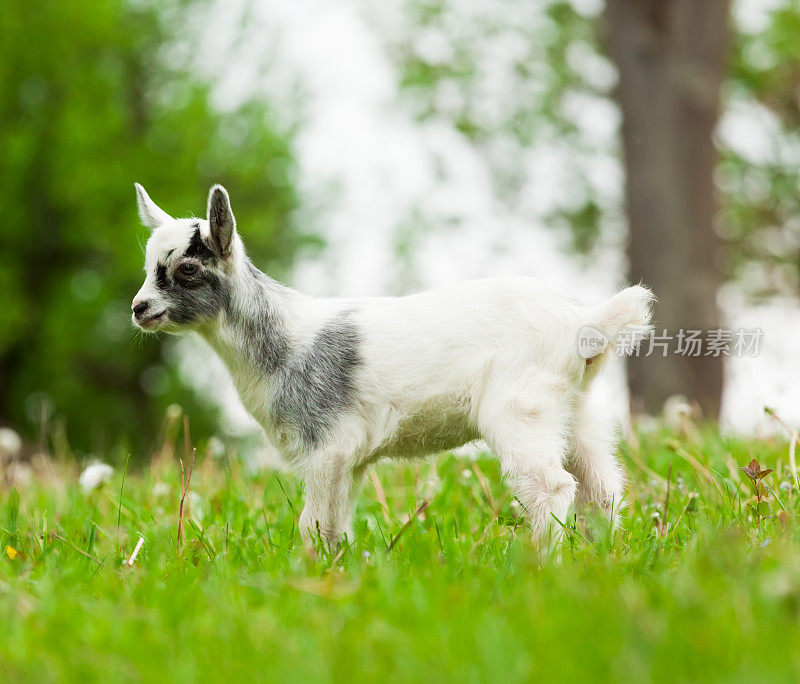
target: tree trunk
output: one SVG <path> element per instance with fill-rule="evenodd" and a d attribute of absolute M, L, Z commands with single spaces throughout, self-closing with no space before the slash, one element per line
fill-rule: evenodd
<path fill-rule="evenodd" d="M 720 327 L 716 296 L 720 280 L 718 239 L 714 229 L 716 202 L 713 179 L 716 152 L 712 137 L 718 116 L 720 87 L 723 79 L 729 30 L 730 0 L 606 0 L 606 25 L 608 50 L 620 73 L 616 96 L 623 115 L 622 136 L 626 174 L 626 198 L 630 232 L 630 279 L 651 286 L 659 299 L 655 317 L 656 332 L 675 335 L 679 329 L 713 330 Z M 674 338 L 665 357 L 658 351 L 646 357 L 647 344 L 628 366 L 633 409 L 657 413 L 667 397 L 680 393 L 699 403 L 707 417 L 718 418 L 722 387 L 722 358 L 713 356 L 690 357 L 677 354 Z"/>

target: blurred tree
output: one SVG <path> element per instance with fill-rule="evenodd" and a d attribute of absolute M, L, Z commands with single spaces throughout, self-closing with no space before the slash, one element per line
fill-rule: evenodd
<path fill-rule="evenodd" d="M 713 175 L 718 155 L 712 137 L 717 120 L 729 33 L 729 0 L 606 0 L 606 23 L 609 51 L 620 73 L 616 94 L 623 116 L 622 134 L 626 175 L 626 200 L 630 231 L 629 254 L 631 281 L 645 281 L 659 296 L 656 333 L 665 328 L 672 336 L 680 329 L 712 330 L 720 327 L 716 299 L 721 277 L 720 243 L 713 227 L 717 206 Z M 633 402 L 650 413 L 659 412 L 668 396 L 681 393 L 699 402 L 708 417 L 716 419 L 720 407 L 722 387 L 722 356 L 672 353 L 633 357 L 629 364 L 629 380 Z"/>
<path fill-rule="evenodd" d="M 279 275 L 289 266 L 303 238 L 293 228 L 289 217 L 295 205 L 289 137 L 272 125 L 267 106 L 255 100 L 222 114 L 209 105 L 209 88 L 191 70 L 191 46 L 174 39 L 192 11 L 202 10 L 204 3 L 162 2 L 157 5 L 123 0 L 86 0 L 82 3 L 6 1 L 0 16 L 0 192 L 3 198 L 3 218 L 0 222 L 0 423 L 12 423 L 34 433 L 46 415 L 65 416 L 70 443 L 82 449 L 101 450 L 125 434 L 139 447 L 152 441 L 166 406 L 175 400 L 190 406 L 194 422 L 210 426 L 212 407 L 181 388 L 175 367 L 161 354 L 165 345 L 152 337 L 136 340 L 129 321 L 130 300 L 140 286 L 146 230 L 138 225 L 133 181 L 142 182 L 161 206 L 176 215 L 204 212 L 206 194 L 211 183 L 222 182 L 230 189 L 239 225 L 256 262 Z"/>

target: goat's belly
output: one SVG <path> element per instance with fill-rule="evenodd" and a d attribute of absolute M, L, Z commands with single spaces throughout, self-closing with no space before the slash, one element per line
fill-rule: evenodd
<path fill-rule="evenodd" d="M 457 448 L 481 437 L 462 408 L 431 406 L 411 414 L 400 421 L 395 431 L 371 453 L 371 460 L 387 457 L 413 458 Z"/>

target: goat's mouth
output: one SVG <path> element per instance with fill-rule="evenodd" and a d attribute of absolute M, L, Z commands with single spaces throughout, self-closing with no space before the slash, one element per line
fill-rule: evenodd
<path fill-rule="evenodd" d="M 137 320 L 134 322 L 141 328 L 145 330 L 152 330 L 158 327 L 165 319 L 167 311 L 164 310 L 141 321 Z"/>

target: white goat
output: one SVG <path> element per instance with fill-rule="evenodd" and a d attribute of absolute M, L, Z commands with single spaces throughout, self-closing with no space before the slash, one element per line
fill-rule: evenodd
<path fill-rule="evenodd" d="M 559 538 L 561 529 L 553 520 L 564 521 L 576 494 L 580 503 L 596 502 L 612 518 L 622 499 L 624 476 L 614 454 L 613 430 L 588 407 L 586 393 L 603 360 L 613 352 L 615 336 L 628 327 L 646 328 L 654 296 L 643 286 L 630 287 L 595 307 L 583 307 L 537 280 L 523 277 L 472 281 L 406 297 L 343 299 L 311 298 L 279 284 L 256 269 L 246 256 L 225 189 L 218 185 L 210 190 L 206 220 L 173 218 L 160 209 L 137 183 L 140 219 L 153 230 L 146 247 L 145 282 L 133 301 L 133 322 L 145 331 L 194 331 L 203 336 L 227 365 L 243 404 L 305 483 L 306 503 L 300 518 L 301 535 L 307 545 L 318 532 L 328 543 L 336 543 L 350 528 L 352 494 L 366 466 L 385 456 L 420 456 L 448 450 L 482 437 L 496 454 L 525 509 L 537 543 Z M 588 326 L 613 343 L 579 354 L 578 332 Z"/>

